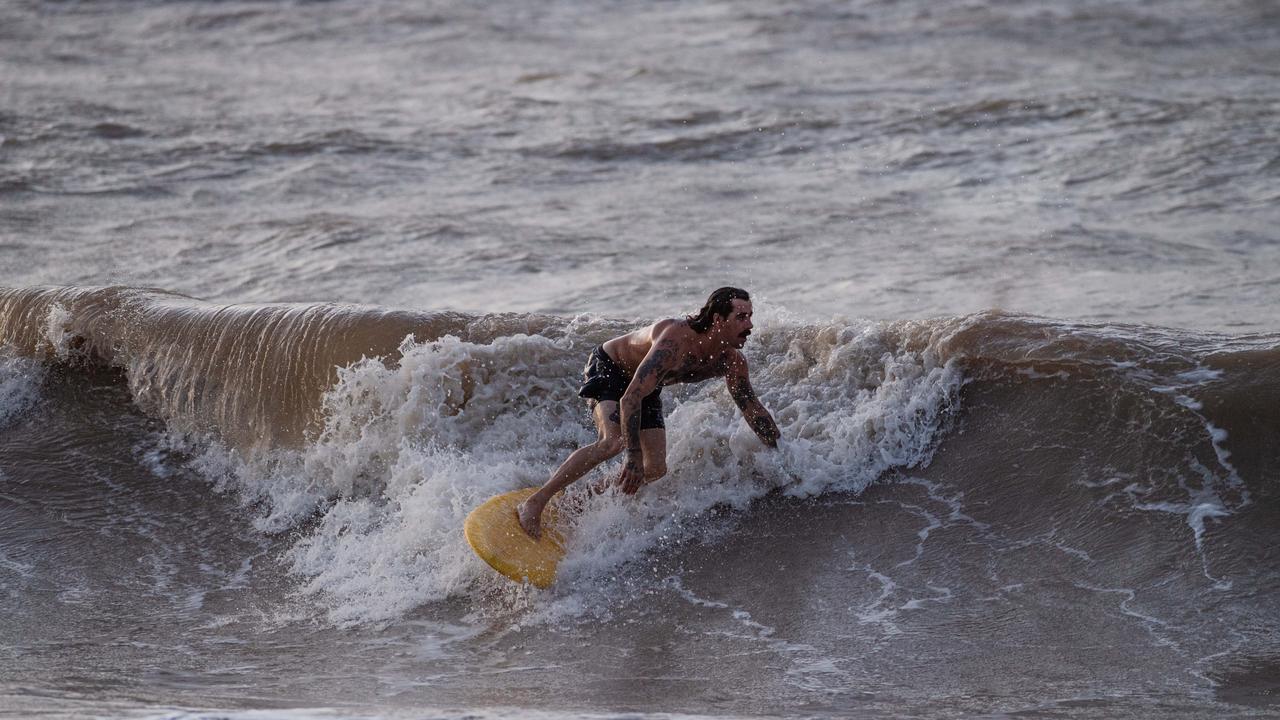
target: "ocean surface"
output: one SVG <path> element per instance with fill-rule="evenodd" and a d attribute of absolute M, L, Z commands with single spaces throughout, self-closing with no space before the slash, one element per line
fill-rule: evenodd
<path fill-rule="evenodd" d="M 214 2 L 0 2 L 0 718 L 336 719 L 1075 718 L 1263 718 L 1280 713 L 1280 5 L 1266 0 L 715 2 Z M 666 392 L 670 475 L 633 498 L 569 491 L 582 502 L 558 583 L 544 592 L 503 580 L 472 553 L 460 532 L 465 514 L 493 494 L 539 483 L 594 431 L 575 384 L 593 346 L 651 321 L 695 311 L 712 289 L 728 283 L 753 292 L 757 327 L 745 349 L 756 390 L 783 430 L 777 453 L 761 446 L 717 381 Z"/>

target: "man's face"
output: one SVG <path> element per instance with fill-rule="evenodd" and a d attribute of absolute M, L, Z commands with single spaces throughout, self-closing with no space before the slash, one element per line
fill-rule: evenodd
<path fill-rule="evenodd" d="M 753 326 L 752 321 L 753 309 L 750 301 L 736 299 L 731 302 L 733 310 L 728 316 L 723 318 L 724 338 L 737 348 L 743 348 Z"/>

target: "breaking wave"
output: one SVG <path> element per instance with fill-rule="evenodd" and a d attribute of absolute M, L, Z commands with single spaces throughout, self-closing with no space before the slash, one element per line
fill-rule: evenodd
<path fill-rule="evenodd" d="M 221 490 L 235 492 L 262 533 L 293 532 L 286 559 L 305 593 L 322 599 L 338 625 L 388 621 L 433 601 L 511 591 L 467 547 L 460 528 L 467 513 L 490 495 L 542 482 L 570 450 L 595 438 L 586 409 L 575 393 L 579 370 L 591 348 L 634 324 L 600 318 L 422 313 L 337 305 L 215 305 L 167 292 L 127 288 L 37 288 L 0 291 L 0 384 L 5 390 L 0 422 L 32 406 L 47 368 L 116 368 L 137 406 L 165 423 L 165 443 Z M 927 482 L 931 473 L 979 476 L 996 453 L 1031 453 L 1023 478 L 992 477 L 991 501 L 1057 528 L 1062 513 L 1078 515 L 1093 535 L 1127 531 L 1112 518 L 1094 518 L 1100 507 L 1120 517 L 1156 514 L 1178 519 L 1191 535 L 1180 561 L 1198 563 L 1207 581 L 1226 591 L 1232 582 L 1206 549 L 1209 536 L 1242 509 L 1276 496 L 1257 470 L 1275 459 L 1277 338 L 1216 336 L 1148 327 L 1082 325 L 997 313 L 919 321 L 799 321 L 779 308 L 762 307 L 747 355 L 756 387 L 786 439 L 777 453 L 763 447 L 739 417 L 720 383 L 670 388 L 667 424 L 669 476 L 635 498 L 570 491 L 584 509 L 576 518 L 558 590 L 615 581 L 666 548 L 733 534 L 733 519 L 763 498 L 855 497 L 877 480 Z"/>

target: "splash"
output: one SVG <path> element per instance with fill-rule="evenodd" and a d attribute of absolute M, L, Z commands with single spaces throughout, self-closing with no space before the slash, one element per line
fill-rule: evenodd
<path fill-rule="evenodd" d="M 395 358 L 367 358 L 343 368 L 323 401 L 325 424 L 315 440 L 303 449 L 208 465 L 244 498 L 262 508 L 258 527 L 275 532 L 317 518 L 287 553 L 293 571 L 305 579 L 300 591 L 328 602 L 330 620 L 340 625 L 386 622 L 422 605 L 456 596 L 482 597 L 510 589 L 466 545 L 461 529 L 468 512 L 493 494 L 542 483 L 572 449 L 595 439 L 585 405 L 575 394 L 580 365 L 597 338 L 570 332 L 558 338 L 517 333 L 480 344 L 449 336 L 423 342 L 406 337 Z M 758 392 L 778 420 L 785 439 L 778 452 L 764 447 L 743 422 L 721 382 L 671 389 L 667 422 L 669 475 L 634 498 L 611 493 L 589 497 L 584 486 L 617 471 L 609 464 L 566 494 L 579 506 L 560 582 L 544 598 L 563 604 L 564 596 L 605 583 L 670 540 L 717 532 L 697 520 L 717 505 L 739 510 L 776 489 L 795 495 L 859 491 L 888 470 L 925 464 L 957 401 L 963 373 L 929 355 L 902 349 L 884 324 L 847 324 L 812 327 L 780 321 L 758 335 L 748 354 Z"/>
<path fill-rule="evenodd" d="M 40 395 L 40 389 L 45 379 L 46 369 L 42 364 L 29 358 L 19 356 L 10 348 L 0 344 L 0 429 L 13 423 L 38 402 Z"/>

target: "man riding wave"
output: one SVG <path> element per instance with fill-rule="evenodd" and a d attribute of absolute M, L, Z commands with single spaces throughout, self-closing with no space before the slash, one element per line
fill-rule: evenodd
<path fill-rule="evenodd" d="M 660 388 L 671 384 L 700 382 L 723 375 L 729 392 L 753 431 L 767 446 L 776 448 L 780 434 L 775 422 L 756 396 L 750 384 L 747 363 L 741 351 L 752 329 L 752 305 L 747 291 L 725 286 L 714 291 L 698 314 L 681 319 L 664 319 L 631 333 L 610 340 L 594 350 L 584 369 L 584 382 L 578 394 L 587 399 L 600 437 L 595 443 L 576 449 L 541 488 L 517 507 L 520 526 L 534 538 L 541 537 L 541 512 L 554 495 L 625 448 L 627 456 L 615 483 L 628 495 L 666 474 L 666 442 Z"/>

